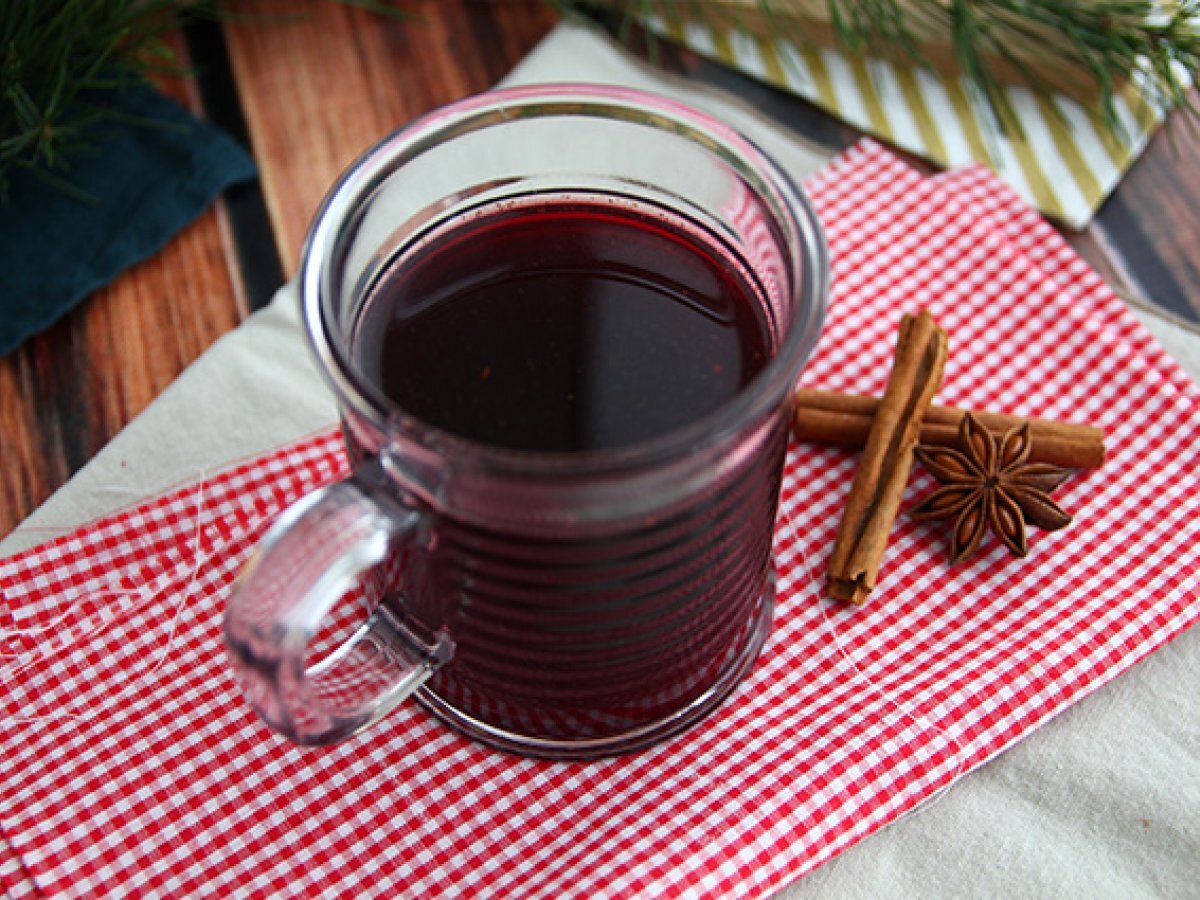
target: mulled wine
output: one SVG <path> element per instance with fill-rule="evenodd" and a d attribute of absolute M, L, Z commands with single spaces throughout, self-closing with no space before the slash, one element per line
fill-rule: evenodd
<path fill-rule="evenodd" d="M 466 218 L 386 268 L 365 303 L 354 346 L 359 368 L 398 408 L 432 426 L 489 446 L 536 452 L 604 451 L 645 442 L 699 419 L 727 403 L 760 372 L 771 356 L 772 331 L 740 259 L 714 236 L 675 216 L 656 215 L 601 197 L 515 203 Z M 778 424 L 757 451 L 672 515 L 622 526 L 618 537 L 548 540 L 499 535 L 447 518 L 428 566 L 407 562 L 385 601 L 406 612 L 409 628 L 452 628 L 456 642 L 453 659 L 428 682 L 432 695 L 493 726 L 550 740 L 619 734 L 661 719 L 707 690 L 722 673 L 736 674 L 760 615 L 786 427 Z"/>
<path fill-rule="evenodd" d="M 303 745 L 336 742 L 374 723 L 408 697 L 465 735 L 507 750 L 566 760 L 630 751 L 677 733 L 712 711 L 748 673 L 771 627 L 773 530 L 790 422 L 790 393 L 821 328 L 827 268 L 819 224 L 793 179 L 728 125 L 671 100 L 622 88 L 565 83 L 496 90 L 432 111 L 369 149 L 330 191 L 309 232 L 297 276 L 307 334 L 337 400 L 351 473 L 294 504 L 270 531 L 230 600 L 225 629 L 235 673 L 250 703 L 271 727 Z M 424 745 L 421 730 L 404 733 L 424 765 L 441 754 L 446 742 Z"/>
<path fill-rule="evenodd" d="M 366 304 L 356 346 L 360 368 L 398 407 L 429 424 L 477 442 L 512 449 L 550 452 L 605 450 L 643 442 L 697 420 L 727 402 L 752 380 L 770 356 L 770 336 L 761 306 L 741 271 L 693 229 L 609 202 L 577 200 L 493 210 L 432 241 L 380 279 Z"/>

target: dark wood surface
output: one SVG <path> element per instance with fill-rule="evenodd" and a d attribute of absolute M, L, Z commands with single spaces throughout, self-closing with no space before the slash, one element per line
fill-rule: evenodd
<path fill-rule="evenodd" d="M 195 111 L 224 125 L 251 145 L 262 175 L 257 184 L 230 193 L 154 257 L 128 271 L 52 328 L 0 361 L 0 535 L 6 534 L 84 464 L 218 337 L 238 324 L 295 268 L 304 231 L 319 200 L 339 172 L 367 146 L 413 117 L 445 102 L 488 88 L 523 57 L 554 25 L 555 17 L 541 0 L 430 0 L 409 4 L 415 15 L 402 21 L 327 1 L 251 0 L 240 5 L 237 19 L 197 29 L 178 45 L 198 65 L 198 77 L 165 83 L 165 88 Z M 1183 321 L 1200 324 L 1200 173 L 1195 165 L 1200 145 L 1196 132 L 1178 114 L 1158 137 L 1085 233 L 1071 236 L 1072 244 L 1124 295 L 1137 302 L 1152 302 Z M 662 48 L 660 64 L 733 91 L 808 138 L 837 150 L 859 135 L 806 103 L 686 53 Z"/>

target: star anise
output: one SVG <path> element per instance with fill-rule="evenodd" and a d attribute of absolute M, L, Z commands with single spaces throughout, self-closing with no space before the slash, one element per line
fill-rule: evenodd
<path fill-rule="evenodd" d="M 1022 557 L 1027 554 L 1026 523 L 1050 532 L 1067 526 L 1072 519 L 1049 496 L 1070 474 L 1069 470 L 1044 463 L 1029 463 L 1031 436 L 1028 421 L 1004 434 L 999 441 L 969 413 L 963 416 L 958 435 L 958 448 L 927 446 L 916 447 L 916 456 L 928 471 L 944 485 L 925 497 L 910 513 L 919 520 L 954 519 L 950 553 L 952 565 L 974 554 L 989 528 L 1015 555 Z"/>

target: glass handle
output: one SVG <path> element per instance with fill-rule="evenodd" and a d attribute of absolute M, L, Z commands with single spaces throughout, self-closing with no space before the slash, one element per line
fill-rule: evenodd
<path fill-rule="evenodd" d="M 321 490 L 292 505 L 268 532 L 234 587 L 224 618 L 225 639 L 237 681 L 250 705 L 271 728 L 301 745 L 330 744 L 349 736 L 378 721 L 420 686 L 453 652 L 453 642 L 442 632 L 425 638 L 413 633 L 389 603 L 375 602 L 364 620 L 340 625 L 339 613 L 352 608 L 347 593 L 364 586 L 369 573 L 387 572 L 379 566 L 399 559 L 406 548 L 414 548 L 423 512 L 384 498 L 373 486 L 383 478 L 374 460 L 346 479 Z M 352 632 L 332 648 L 312 645 L 322 628 Z"/>

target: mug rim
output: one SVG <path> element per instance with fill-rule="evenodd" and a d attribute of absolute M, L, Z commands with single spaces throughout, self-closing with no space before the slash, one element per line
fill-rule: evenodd
<path fill-rule="evenodd" d="M 298 276 L 301 307 L 308 340 L 322 374 L 340 400 L 391 437 L 400 434 L 422 446 L 486 470 L 518 476 L 568 475 L 643 469 L 715 445 L 776 408 L 791 388 L 815 348 L 825 320 L 830 277 L 827 245 L 821 223 L 801 186 L 755 142 L 723 121 L 674 99 L 639 89 L 598 84 L 552 83 L 494 89 L 436 108 L 385 137 L 358 157 L 337 179 L 318 208 L 302 248 Z M 787 215 L 788 261 L 801 278 L 791 287 L 797 313 L 767 365 L 733 398 L 697 419 L 644 441 L 602 450 L 568 451 L 535 451 L 501 447 L 470 439 L 430 424 L 390 402 L 357 371 L 347 351 L 329 332 L 339 330 L 326 320 L 340 230 L 404 160 L 434 146 L 443 137 L 461 132 L 473 121 L 488 116 L 515 117 L 517 109 L 539 107 L 544 117 L 556 106 L 567 112 L 602 116 L 605 110 L 652 114 L 657 119 L 687 131 L 683 136 L 711 152 L 718 146 L 760 177 L 776 207 Z"/>

